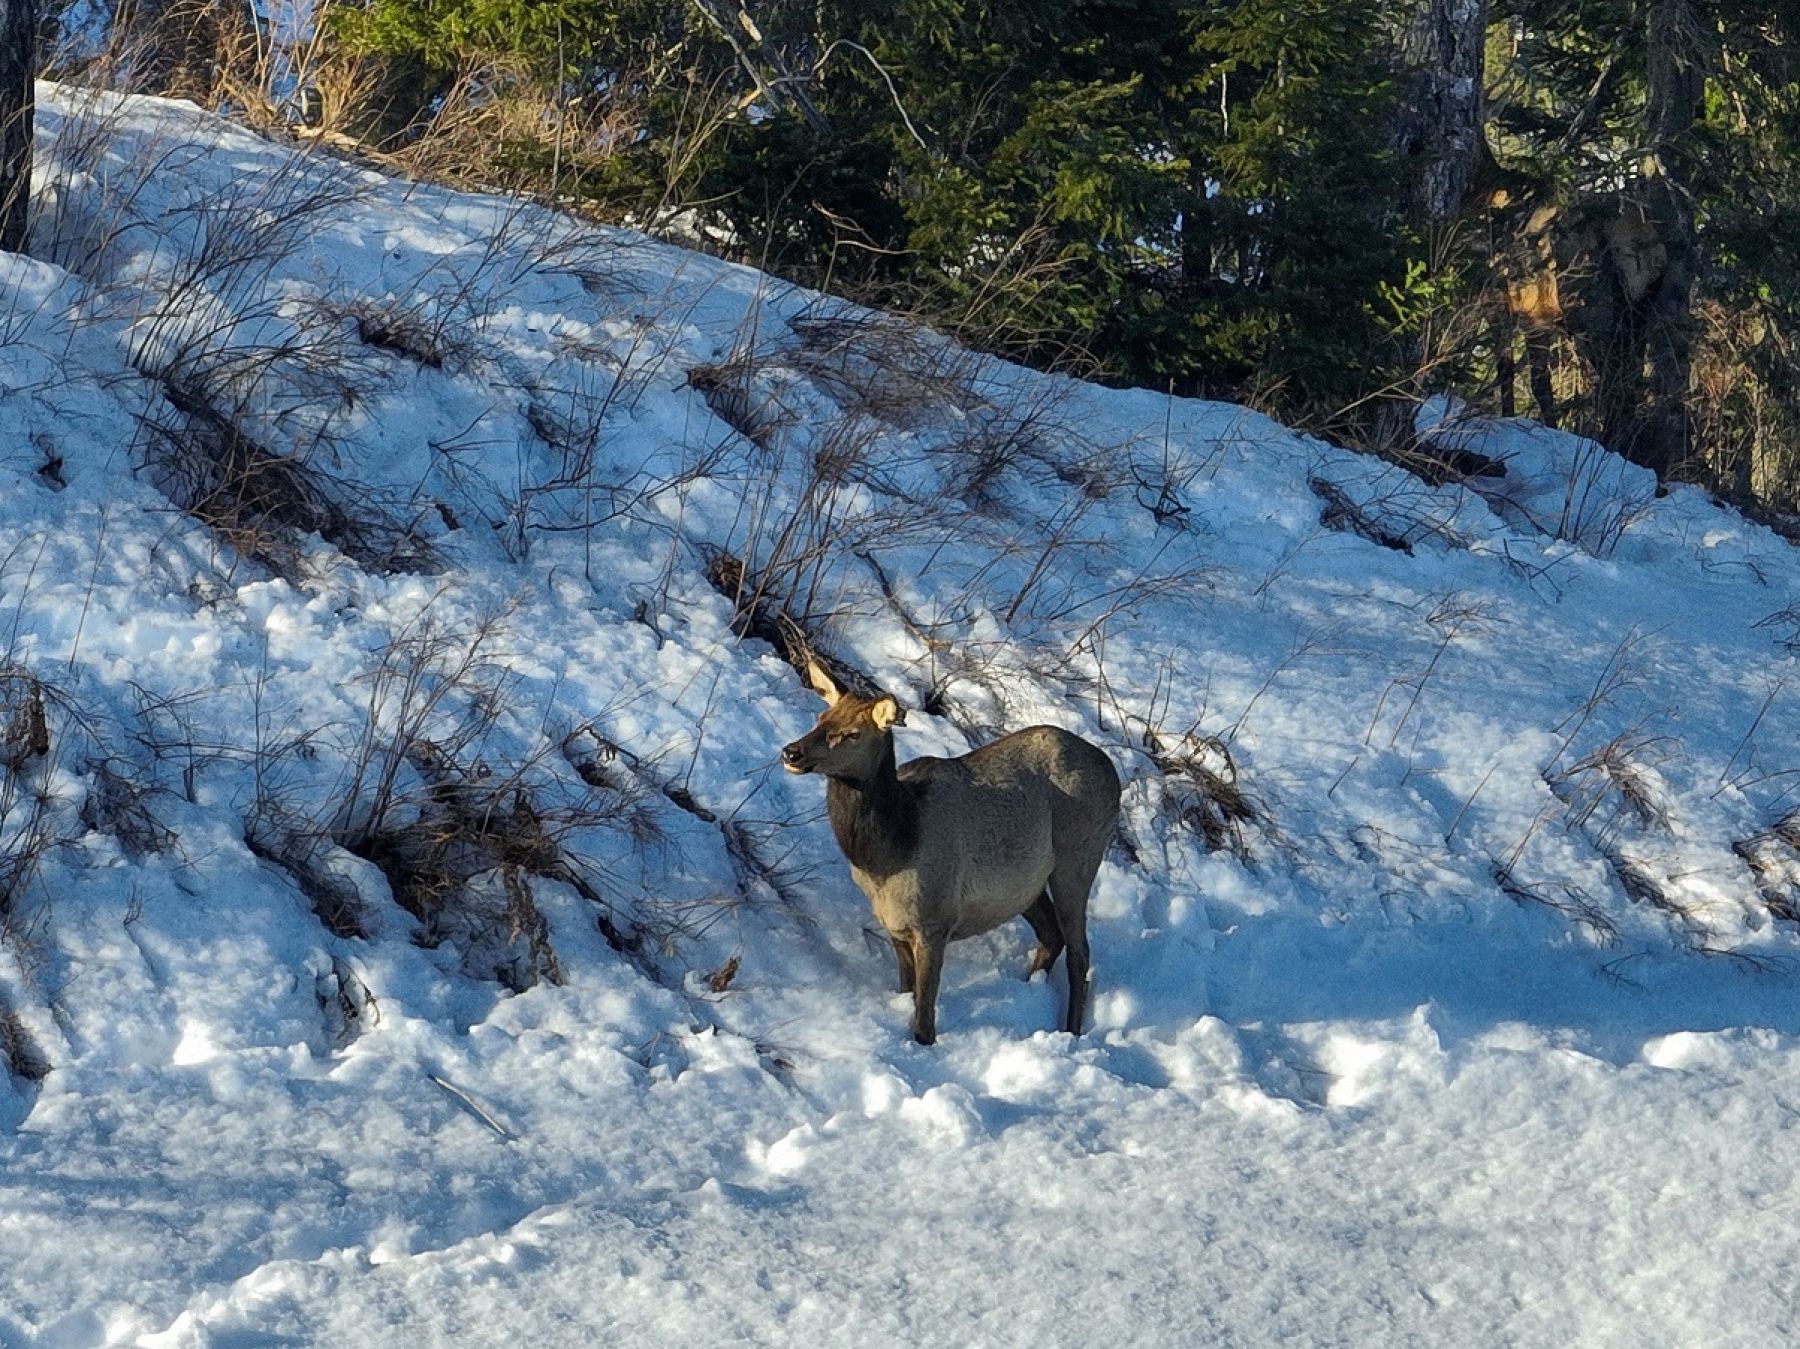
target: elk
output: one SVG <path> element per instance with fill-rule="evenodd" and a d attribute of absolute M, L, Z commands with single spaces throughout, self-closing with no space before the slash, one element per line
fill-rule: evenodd
<path fill-rule="evenodd" d="M 1086 914 L 1090 889 L 1115 828 L 1121 791 L 1117 770 L 1101 749 L 1065 730 L 1045 724 L 1021 730 L 957 758 L 919 757 L 897 766 L 892 728 L 904 723 L 904 711 L 890 695 L 866 698 L 844 692 L 815 661 L 807 677 L 828 705 L 812 731 L 781 750 L 782 766 L 792 774 L 821 773 L 827 778 L 827 813 L 837 842 L 896 953 L 901 991 L 913 994 L 912 1036 L 921 1044 L 933 1044 L 942 959 L 948 941 L 977 935 L 1022 915 L 1038 937 L 1026 976 L 1047 971 L 1065 950 L 1069 991 L 1064 1030 L 1081 1034 L 1090 966 Z"/>

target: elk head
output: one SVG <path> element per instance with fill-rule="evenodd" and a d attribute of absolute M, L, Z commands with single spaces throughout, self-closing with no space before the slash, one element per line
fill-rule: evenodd
<path fill-rule="evenodd" d="M 783 767 L 792 774 L 820 773 L 830 778 L 851 783 L 864 783 L 875 777 L 885 759 L 891 763 L 891 727 L 904 723 L 904 709 L 889 695 L 868 699 L 845 692 L 817 662 L 808 662 L 808 680 L 828 705 L 811 732 L 786 746 L 781 753 Z"/>

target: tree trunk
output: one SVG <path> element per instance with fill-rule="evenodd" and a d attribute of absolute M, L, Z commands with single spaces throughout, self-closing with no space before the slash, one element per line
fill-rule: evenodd
<path fill-rule="evenodd" d="M 1401 206 L 1406 220 L 1426 239 L 1459 215 L 1471 177 L 1490 156 L 1485 140 L 1483 84 L 1489 0 L 1409 0 L 1401 8 L 1397 38 L 1399 102 L 1392 137 L 1399 165 Z M 1409 386 L 1399 396 L 1376 400 L 1370 436 L 1377 447 L 1396 448 L 1411 441 L 1414 401 L 1424 390 Z M 1414 385 L 1425 358 L 1418 338 L 1408 336 L 1401 345 L 1400 358 L 1408 386 Z"/>
<path fill-rule="evenodd" d="M 35 72 L 36 20 L 34 0 L 0 0 L 0 251 L 24 252 L 27 243 L 34 105 L 33 79 Z"/>
<path fill-rule="evenodd" d="M 1492 325 L 1492 340 L 1494 345 L 1496 364 L 1496 382 L 1500 415 L 1505 419 L 1517 416 L 1515 337 L 1511 316 L 1502 305 L 1499 313 Z"/>
<path fill-rule="evenodd" d="M 1412 0 L 1412 10 L 1400 31 L 1401 99 L 1394 144 L 1400 160 L 1409 217 L 1428 225 L 1444 224 L 1458 215 L 1471 178 L 1488 154 L 1484 130 L 1485 110 L 1483 92 L 1489 0 Z"/>
<path fill-rule="evenodd" d="M 1648 364 L 1647 396 L 1634 446 L 1638 460 L 1662 475 L 1682 467 L 1692 451 L 1692 426 L 1688 403 L 1695 335 L 1693 300 L 1698 268 L 1695 215 L 1691 193 L 1691 135 L 1701 107 L 1705 80 L 1702 56 L 1704 39 L 1691 0 L 1652 0 L 1647 15 L 1646 153 L 1642 169 L 1646 215 L 1666 258 L 1660 280 L 1646 298 L 1644 337 Z"/>

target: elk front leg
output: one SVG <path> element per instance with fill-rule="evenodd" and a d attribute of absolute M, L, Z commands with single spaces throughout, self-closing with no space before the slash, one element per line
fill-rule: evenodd
<path fill-rule="evenodd" d="M 942 936 L 930 937 L 916 933 L 912 947 L 915 973 L 914 990 L 915 1005 L 912 1026 L 913 1038 L 922 1045 L 932 1045 L 935 1040 L 935 1010 L 946 938 Z"/>
<path fill-rule="evenodd" d="M 898 936 L 890 933 L 890 940 L 897 961 L 900 989 L 904 993 L 911 993 L 915 992 L 916 972 L 914 950 L 909 937 Z"/>

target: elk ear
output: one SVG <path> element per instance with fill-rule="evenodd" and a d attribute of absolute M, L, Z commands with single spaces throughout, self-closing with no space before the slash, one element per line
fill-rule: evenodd
<path fill-rule="evenodd" d="M 892 696 L 884 695 L 872 704 L 869 710 L 870 718 L 879 730 L 886 731 L 895 725 L 905 724 L 905 711 Z"/>
<path fill-rule="evenodd" d="M 843 691 L 820 664 L 809 658 L 806 673 L 809 684 L 825 701 L 829 707 L 835 705 L 843 695 Z"/>

